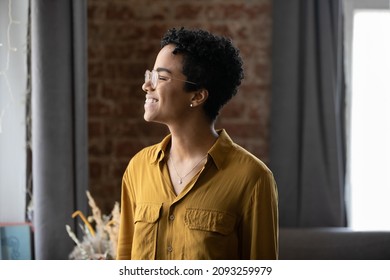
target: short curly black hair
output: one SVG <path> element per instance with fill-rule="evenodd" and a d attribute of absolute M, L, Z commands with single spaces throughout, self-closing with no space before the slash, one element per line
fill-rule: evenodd
<path fill-rule="evenodd" d="M 197 29 L 188 29 L 181 27 L 180 29 L 172 28 L 167 31 L 161 40 L 161 48 L 169 44 L 174 44 L 175 48 L 173 54 L 183 54 L 183 74 L 186 75 L 188 80 L 196 83 L 196 85 L 185 82 L 185 91 L 191 91 L 204 88 L 210 93 L 204 105 L 204 109 L 208 117 L 212 120 L 216 119 L 220 110 L 237 92 L 243 78 L 244 78 L 243 63 L 239 50 L 235 47 L 230 39 L 225 37 L 213 34 L 205 30 Z"/>

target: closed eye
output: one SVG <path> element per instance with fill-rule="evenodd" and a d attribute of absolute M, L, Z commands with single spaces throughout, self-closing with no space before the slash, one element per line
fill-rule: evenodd
<path fill-rule="evenodd" d="M 170 79 L 168 77 L 162 76 L 160 75 L 158 76 L 159 80 L 167 81 Z"/>

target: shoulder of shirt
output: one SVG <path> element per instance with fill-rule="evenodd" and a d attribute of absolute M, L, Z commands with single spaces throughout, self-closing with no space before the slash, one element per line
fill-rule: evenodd
<path fill-rule="evenodd" d="M 266 164 L 260 159 L 252 153 L 238 144 L 233 141 L 224 129 L 220 135 L 222 136 L 221 140 L 222 140 L 216 150 L 216 159 L 219 161 L 219 165 L 222 169 L 226 168 L 225 164 L 233 168 L 237 168 L 237 170 L 241 170 L 245 173 L 253 171 L 253 172 L 258 174 L 259 170 L 263 174 L 268 173 L 266 174 L 272 175 L 272 173 Z"/>
<path fill-rule="evenodd" d="M 271 172 L 268 166 L 259 158 L 252 153 L 247 150 L 241 146 L 235 143 L 234 144 L 234 149 L 236 153 L 237 154 L 231 156 L 246 158 L 245 159 L 245 160 L 249 165 L 253 165 L 255 167 L 263 169 L 264 171 Z"/>

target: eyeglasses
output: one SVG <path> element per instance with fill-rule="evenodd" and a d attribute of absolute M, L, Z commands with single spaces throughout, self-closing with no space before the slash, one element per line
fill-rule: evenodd
<path fill-rule="evenodd" d="M 172 80 L 176 80 L 181 81 L 192 84 L 196 85 L 196 83 L 189 81 L 184 80 L 176 78 L 168 77 L 160 75 L 158 71 L 156 70 L 151 70 L 153 71 L 147 70 L 145 72 L 145 83 L 150 82 L 152 88 L 155 89 L 157 88 L 158 82 L 160 79 L 165 81 Z"/>

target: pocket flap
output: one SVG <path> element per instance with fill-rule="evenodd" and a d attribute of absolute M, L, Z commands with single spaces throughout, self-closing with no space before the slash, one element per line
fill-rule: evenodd
<path fill-rule="evenodd" d="M 161 204 L 148 204 L 144 203 L 146 204 L 141 204 L 137 205 L 135 212 L 135 223 L 139 222 L 154 223 L 159 219 L 160 214 Z"/>
<path fill-rule="evenodd" d="M 189 229 L 203 230 L 206 231 L 217 232 L 221 234 L 226 235 L 230 234 L 234 230 L 235 220 L 236 220 L 235 216 L 229 213 L 214 210 L 200 209 L 187 209 L 185 216 L 185 222 Z"/>

